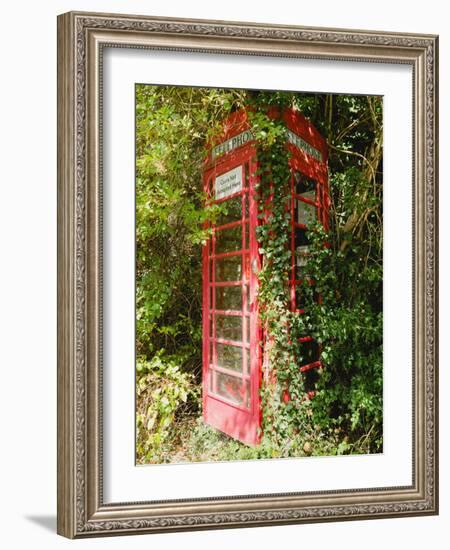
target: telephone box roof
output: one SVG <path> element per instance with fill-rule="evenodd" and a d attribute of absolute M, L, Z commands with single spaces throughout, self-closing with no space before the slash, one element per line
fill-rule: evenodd
<path fill-rule="evenodd" d="M 292 146 L 293 152 L 299 147 L 304 154 L 314 157 L 316 161 L 326 164 L 328 159 L 328 149 L 326 141 L 311 122 L 299 110 L 292 108 L 287 108 L 281 111 L 277 106 L 270 106 L 267 111 L 268 116 L 275 119 L 282 117 L 288 131 L 287 140 Z M 255 144 L 255 139 L 251 132 L 251 127 L 247 109 L 242 108 L 230 114 L 223 122 L 222 131 L 207 144 L 207 156 L 205 160 L 205 166 L 214 164 L 218 158 L 244 145 Z"/>

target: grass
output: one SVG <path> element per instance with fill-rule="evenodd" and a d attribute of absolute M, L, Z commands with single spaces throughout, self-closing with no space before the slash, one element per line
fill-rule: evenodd
<path fill-rule="evenodd" d="M 333 432 L 327 433 L 310 427 L 310 431 L 297 435 L 281 448 L 272 446 L 269 441 L 263 437 L 261 444 L 256 447 L 250 447 L 232 438 L 204 423 L 202 417 L 186 417 L 178 420 L 174 423 L 173 430 L 174 435 L 151 460 L 141 460 L 140 463 L 166 463 L 209 462 L 259 459 L 305 457 L 314 456 L 329 456 L 341 454 L 360 454 L 365 452 L 363 448 L 358 449 L 348 444 L 342 434 Z"/>

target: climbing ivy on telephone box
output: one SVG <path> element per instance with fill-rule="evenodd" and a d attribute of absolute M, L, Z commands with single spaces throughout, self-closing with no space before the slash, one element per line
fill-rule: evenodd
<path fill-rule="evenodd" d="M 254 101 L 234 112 L 224 120 L 219 134 L 208 142 L 203 174 L 203 183 L 207 206 L 220 205 L 220 212 L 214 221 L 204 224 L 210 231 L 210 237 L 203 248 L 203 413 L 205 422 L 235 439 L 252 446 L 258 445 L 264 437 L 275 443 L 297 433 L 301 428 L 306 403 L 314 397 L 316 383 L 324 366 L 321 359 L 321 343 L 316 336 L 311 312 L 323 300 L 316 282 L 312 257 L 327 250 L 326 233 L 329 229 L 328 149 L 326 141 L 313 125 L 299 110 L 283 104 L 268 106 Z"/>

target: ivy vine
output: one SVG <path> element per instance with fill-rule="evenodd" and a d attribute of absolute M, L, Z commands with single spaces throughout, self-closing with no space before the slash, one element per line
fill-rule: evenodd
<path fill-rule="evenodd" d="M 258 293 L 261 322 L 264 328 L 265 339 L 262 343 L 264 360 L 263 384 L 261 390 L 263 443 L 270 444 L 276 453 L 283 454 L 284 447 L 290 444 L 297 433 L 303 428 L 306 421 L 304 377 L 300 370 L 302 350 L 298 339 L 312 329 L 308 325 L 309 317 L 289 310 L 289 283 L 291 267 L 291 218 L 290 201 L 291 195 L 289 158 L 290 153 L 286 146 L 285 126 L 281 118 L 270 116 L 256 100 L 253 108 L 249 110 L 249 117 L 258 147 L 258 162 L 256 191 L 257 195 L 259 224 L 256 230 L 262 258 Z M 309 285 L 305 285 L 305 299 L 310 302 L 314 299 Z"/>

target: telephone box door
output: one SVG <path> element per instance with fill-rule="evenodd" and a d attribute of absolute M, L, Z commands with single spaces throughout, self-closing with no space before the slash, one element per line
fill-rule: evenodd
<path fill-rule="evenodd" d="M 255 299 L 257 281 L 256 272 L 259 262 L 255 231 L 257 214 L 252 175 L 254 162 L 249 154 L 251 148 L 245 150 L 218 164 L 204 174 L 204 185 L 210 201 L 220 206 L 220 212 L 211 228 L 212 235 L 203 251 L 203 411 L 205 422 L 232 437 L 250 445 L 258 444 L 260 437 L 260 401 L 259 397 L 260 377 L 260 353 L 259 346 L 260 330 L 258 325 L 257 304 Z"/>

